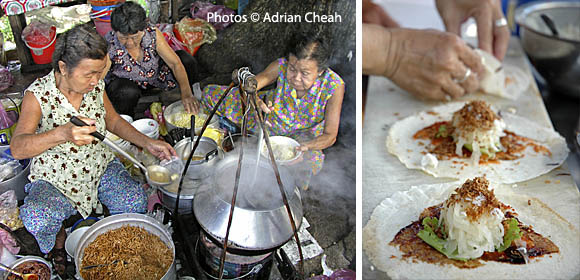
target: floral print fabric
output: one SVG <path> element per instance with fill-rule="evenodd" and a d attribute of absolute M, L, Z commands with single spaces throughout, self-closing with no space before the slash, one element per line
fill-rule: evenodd
<path fill-rule="evenodd" d="M 79 211 L 83 217 L 87 217 L 97 205 L 98 201 L 97 194 L 97 187 L 108 163 L 115 157 L 110 149 L 103 143 L 94 140 L 91 144 L 80 146 L 67 142 L 53 147 L 40 154 L 32 159 L 29 181 L 33 182 L 40 180 L 47 181 L 62 193 L 72 204 L 74 209 Z M 26 90 L 33 93 L 40 105 L 42 114 L 36 133 L 40 134 L 54 129 L 69 122 L 72 116 L 84 116 L 96 120 L 97 131 L 104 134 L 106 130 L 105 119 L 106 112 L 103 104 L 104 84 L 102 79 L 90 93 L 85 93 L 78 112 L 56 86 L 54 70 L 47 75 L 38 79 Z"/>
<path fill-rule="evenodd" d="M 143 37 L 141 43 L 141 47 L 143 51 L 143 57 L 141 61 L 135 60 L 129 53 L 123 44 L 121 44 L 115 35 L 115 31 L 110 31 L 105 37 L 109 45 L 109 57 L 111 60 L 111 67 L 105 79 L 107 84 L 116 77 L 129 79 L 135 82 L 143 89 L 149 87 L 153 87 L 167 90 L 171 90 L 177 86 L 176 80 L 170 68 L 159 55 L 156 49 L 156 32 L 154 27 L 150 25 L 145 28 Z"/>
<path fill-rule="evenodd" d="M 267 115 L 266 119 L 272 126 L 269 130 L 270 135 L 279 135 L 291 137 L 300 142 L 311 140 L 323 134 L 325 121 L 324 121 L 327 103 L 338 87 L 344 83 L 341 77 L 330 69 L 325 70 L 317 79 L 306 95 L 301 98 L 297 98 L 296 91 L 289 85 L 286 75 L 288 63 L 285 58 L 278 59 L 279 70 L 276 89 L 261 92 L 260 96 L 267 102 L 271 101 L 274 108 L 271 113 Z M 224 100 L 218 109 L 218 113 L 241 126 L 243 114 L 238 89 L 234 88 Z M 227 87 L 211 85 L 205 88 L 202 102 L 206 111 L 210 111 L 217 102 Z M 308 151 L 303 157 L 310 162 L 313 173 L 316 174 L 322 167 L 325 155 L 320 151 Z M 248 116 L 248 128 L 254 132 L 258 129 L 254 114 Z"/>

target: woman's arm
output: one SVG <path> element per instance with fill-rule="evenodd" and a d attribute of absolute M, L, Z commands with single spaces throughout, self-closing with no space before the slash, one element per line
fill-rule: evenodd
<path fill-rule="evenodd" d="M 19 159 L 31 158 L 38 155 L 55 146 L 70 141 L 80 146 L 91 143 L 94 139 L 89 134 L 97 130 L 95 126 L 78 127 L 69 122 L 54 129 L 43 133 L 36 134 L 36 130 L 42 116 L 42 112 L 38 101 L 31 91 L 27 91 L 22 102 L 22 108 L 18 123 L 13 135 L 10 146 L 13 157 Z M 95 122 L 86 118 L 80 118 L 84 121 L 92 124 Z"/>
<path fill-rule="evenodd" d="M 278 60 L 274 60 L 276 61 L 271 62 L 264 70 L 255 76 L 255 80 L 256 79 L 258 83 L 257 90 L 259 90 L 273 83 L 277 80 L 278 74 L 279 69 Z"/>
<path fill-rule="evenodd" d="M 185 108 L 187 112 L 193 113 L 197 113 L 199 110 L 199 103 L 194 100 L 192 91 L 190 83 L 193 83 L 193 81 L 189 81 L 186 70 L 181 61 L 177 55 L 169 45 L 166 41 L 163 35 L 159 30 L 155 28 L 157 41 L 156 46 L 157 51 L 166 64 L 167 64 L 172 71 L 179 85 L 180 90 L 183 103 Z"/>
<path fill-rule="evenodd" d="M 169 159 L 173 156 L 177 155 L 174 149 L 167 143 L 159 140 L 155 140 L 141 133 L 125 120 L 119 116 L 119 115 L 115 110 L 106 93 L 103 96 L 104 105 L 106 112 L 106 116 L 105 118 L 107 130 L 120 137 L 138 146 L 148 150 L 150 152 L 156 157 L 164 159 Z"/>
<path fill-rule="evenodd" d="M 322 135 L 310 141 L 302 143 L 299 149 L 303 151 L 312 150 L 321 150 L 327 148 L 331 146 L 335 143 L 338 132 L 340 120 L 340 117 L 345 86 L 342 83 L 335 91 L 332 97 L 328 101 L 326 110 L 325 115 L 325 122 L 324 131 Z"/>

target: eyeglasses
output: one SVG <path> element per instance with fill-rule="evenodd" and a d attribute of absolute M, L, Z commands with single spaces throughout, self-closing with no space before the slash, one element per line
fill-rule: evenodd
<path fill-rule="evenodd" d="M 119 33 L 117 33 L 117 37 L 118 39 L 121 43 L 125 43 L 129 40 L 134 41 L 132 42 L 136 44 L 140 42 L 142 37 L 144 33 L 143 31 L 140 31 L 136 33 L 137 34 L 127 36 Z"/>

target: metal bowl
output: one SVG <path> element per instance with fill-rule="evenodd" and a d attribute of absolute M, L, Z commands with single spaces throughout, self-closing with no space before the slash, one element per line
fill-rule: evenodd
<path fill-rule="evenodd" d="M 31 261 L 39 262 L 47 266 L 49 271 L 49 279 L 52 279 L 52 267 L 50 263 L 44 259 L 40 257 L 34 256 L 25 256 L 21 258 L 20 258 L 13 262 L 10 266 L 10 268 L 15 269 L 18 265 Z M 10 273 L 5 272 L 4 275 L 3 279 L 5 280 L 9 277 Z"/>
<path fill-rule="evenodd" d="M 283 136 L 271 136 L 269 139 L 272 147 L 275 158 L 277 163 L 284 165 L 291 163 L 297 159 L 302 155 L 302 151 L 296 151 L 296 148 L 300 146 L 299 142 L 289 137 Z M 294 149 L 294 156 L 290 158 L 286 159 L 278 159 L 277 154 L 281 151 L 277 151 L 277 149 Z M 268 150 L 264 139 L 261 150 L 261 155 L 268 160 L 270 159 Z"/>
<path fill-rule="evenodd" d="M 119 228 L 128 225 L 140 227 L 157 236 L 168 246 L 173 255 L 173 261 L 168 270 L 162 278 L 163 280 L 176 279 L 175 256 L 175 247 L 170 234 L 164 225 L 163 225 L 156 220 L 146 215 L 133 213 L 129 213 L 127 214 L 119 214 L 107 217 L 92 225 L 81 237 L 76 248 L 74 260 L 78 276 L 79 275 L 85 248 L 100 235 L 111 230 Z"/>
<path fill-rule="evenodd" d="M 186 176 L 191 179 L 203 179 L 213 174 L 215 164 L 219 161 L 218 153 L 218 145 L 214 140 L 208 137 L 201 137 L 200 142 L 195 152 L 194 157 L 201 157 L 198 159 L 192 158 Z M 191 138 L 189 137 L 183 139 L 177 143 L 174 147 L 178 155 L 185 163 L 192 148 Z M 198 137 L 197 135 L 194 139 L 195 142 Z"/>
<path fill-rule="evenodd" d="M 168 132 L 169 131 L 179 127 L 172 122 L 172 115 L 176 113 L 185 111 L 182 101 L 177 101 L 167 106 L 163 113 L 163 117 L 164 117 Z M 219 128 L 219 118 L 215 114 L 212 119 L 208 125 L 208 127 Z M 195 134 L 198 135 L 201 131 L 201 126 L 195 128 Z M 207 115 L 203 114 L 202 112 L 197 115 L 207 118 Z"/>
<path fill-rule="evenodd" d="M 232 247 L 245 250 L 268 250 L 285 244 L 292 236 L 293 232 L 288 214 L 284 205 L 274 173 L 269 163 L 263 159 L 259 161 L 257 172 L 254 173 L 256 165 L 256 156 L 247 154 L 244 158 L 234 213 L 228 241 Z M 212 184 L 200 187 L 194 200 L 194 213 L 203 230 L 218 240 L 224 240 L 228 221 L 236 171 L 238 163 L 238 157 L 232 156 L 221 160 L 216 169 Z M 295 181 L 286 168 L 280 166 L 281 179 L 284 185 L 284 189 L 297 230 L 300 226 L 303 215 L 301 195 Z"/>
<path fill-rule="evenodd" d="M 521 6 L 516 9 L 515 20 L 519 24 L 522 47 L 533 65 L 554 91 L 572 95 L 576 97 L 580 97 L 580 50 L 580 2 L 562 1 L 552 2 L 536 1 Z M 559 32 L 559 36 L 553 35 L 541 17 L 542 13 L 551 18 Z"/>

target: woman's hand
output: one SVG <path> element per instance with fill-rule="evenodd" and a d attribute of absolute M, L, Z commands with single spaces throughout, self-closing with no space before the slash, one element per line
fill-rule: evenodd
<path fill-rule="evenodd" d="M 86 117 L 78 116 L 78 118 L 88 124 L 88 126 L 77 126 L 73 123 L 69 122 L 64 125 L 60 126 L 61 134 L 65 140 L 65 141 L 69 141 L 73 143 L 78 146 L 86 145 L 92 143 L 96 139 L 90 134 L 97 131 L 95 124 L 95 120 Z"/>
<path fill-rule="evenodd" d="M 198 114 L 200 109 L 200 105 L 199 101 L 197 101 L 191 93 L 187 94 L 188 93 L 183 93 L 182 96 L 182 102 L 187 113 L 190 113 L 196 115 Z"/>
<path fill-rule="evenodd" d="M 177 154 L 173 147 L 171 146 L 167 143 L 163 141 L 151 139 L 145 146 L 145 147 L 150 153 L 158 158 L 163 159 L 170 160 L 172 156 L 177 156 Z"/>
<path fill-rule="evenodd" d="M 400 87 L 419 98 L 437 100 L 447 100 L 460 97 L 467 93 L 475 91 L 479 86 L 478 75 L 481 76 L 483 69 L 480 56 L 455 34 L 430 30 L 390 29 L 391 34 L 389 52 L 393 54 L 387 61 L 388 65 L 384 74 Z"/>
<path fill-rule="evenodd" d="M 271 101 L 268 101 L 268 102 L 267 106 L 266 104 L 262 99 L 258 98 L 256 100 L 258 106 L 265 114 L 269 114 L 274 108 Z"/>
<path fill-rule="evenodd" d="M 501 22 L 504 17 L 501 7 L 501 1 L 497 0 L 436 0 L 436 5 L 440 15 L 446 27 L 446 30 L 460 36 L 460 30 L 461 24 L 471 17 L 474 17 L 477 25 L 478 43 L 478 47 L 483 50 L 493 54 L 497 59 L 502 60 L 507 50 L 510 36 L 509 30 L 505 21 Z"/>

